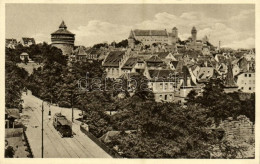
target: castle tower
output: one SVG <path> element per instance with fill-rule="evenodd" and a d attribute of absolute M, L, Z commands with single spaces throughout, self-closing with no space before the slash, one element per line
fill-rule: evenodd
<path fill-rule="evenodd" d="M 175 26 L 172 30 L 172 44 L 175 45 L 177 43 L 178 39 L 178 30 Z"/>
<path fill-rule="evenodd" d="M 191 29 L 192 41 L 195 43 L 197 39 L 197 31 L 195 27 L 193 25 L 192 31 Z"/>
<path fill-rule="evenodd" d="M 56 47 L 62 50 L 63 55 L 71 55 L 74 47 L 75 36 L 76 35 L 67 30 L 67 27 L 64 21 L 61 23 L 58 30 L 51 34 L 51 40 L 52 44 L 51 45 Z"/>
<path fill-rule="evenodd" d="M 135 41 L 133 32 L 132 29 L 128 38 L 128 46 L 132 49 L 134 49 L 135 45 Z"/>

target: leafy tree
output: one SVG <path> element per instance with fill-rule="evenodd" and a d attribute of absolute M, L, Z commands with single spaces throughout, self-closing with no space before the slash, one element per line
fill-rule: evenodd
<path fill-rule="evenodd" d="M 7 146 L 5 149 L 5 158 L 13 158 L 15 153 L 15 152 L 12 146 Z"/>
<path fill-rule="evenodd" d="M 116 44 L 115 47 L 118 48 L 123 47 L 124 48 L 128 47 L 128 40 L 126 39 L 124 40 L 123 40 Z"/>
<path fill-rule="evenodd" d="M 6 60 L 6 63 L 5 68 L 6 66 L 5 73 L 5 102 L 6 107 L 11 108 L 17 108 L 19 107 L 22 100 L 21 101 L 21 96 L 23 89 L 25 86 L 25 81 L 28 75 L 28 74 L 24 69 L 20 68 L 14 63 Z"/>
<path fill-rule="evenodd" d="M 104 47 L 108 48 L 108 44 L 106 43 L 98 43 L 100 44 L 96 44 L 92 47 L 94 48 L 99 49 L 102 47 Z"/>
<path fill-rule="evenodd" d="M 136 45 L 138 45 L 142 43 L 141 41 L 134 39 L 135 46 Z"/>
<path fill-rule="evenodd" d="M 226 119 L 227 117 L 231 117 L 235 118 L 240 115 L 245 115 L 250 118 L 250 120 L 254 122 L 255 108 L 255 99 L 253 95 L 249 100 L 242 100 L 239 98 L 239 94 L 238 92 L 232 93 L 225 93 L 223 89 L 224 87 L 222 81 L 219 79 L 213 79 L 203 88 L 203 92 L 202 96 L 197 96 L 196 93 L 192 92 L 188 95 L 188 104 L 193 105 L 193 104 L 197 104 L 201 105 L 206 108 L 209 109 L 208 113 L 208 117 L 211 117 L 215 119 L 215 123 L 218 124 L 222 120 Z M 249 110 L 244 110 L 247 109 Z"/>

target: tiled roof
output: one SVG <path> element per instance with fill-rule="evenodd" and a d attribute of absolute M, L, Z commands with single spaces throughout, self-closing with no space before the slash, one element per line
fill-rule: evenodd
<path fill-rule="evenodd" d="M 58 29 L 58 30 L 52 33 L 51 35 L 59 34 L 63 34 L 76 35 L 74 34 L 69 31 L 65 29 Z"/>
<path fill-rule="evenodd" d="M 120 78 L 127 79 L 128 79 L 137 75 L 141 75 L 140 74 L 136 72 L 133 72 L 129 73 L 123 73 L 120 77 Z"/>
<path fill-rule="evenodd" d="M 21 56 L 29 56 L 28 53 L 24 52 L 19 55 Z"/>
<path fill-rule="evenodd" d="M 125 51 L 111 51 L 108 55 L 106 59 L 103 64 L 103 66 L 108 67 L 119 67 L 119 62 L 122 58 L 125 53 Z"/>
<path fill-rule="evenodd" d="M 66 29 L 67 27 L 64 21 L 62 21 L 62 22 L 59 27 L 59 28 L 63 28 Z"/>
<path fill-rule="evenodd" d="M 17 40 L 15 39 L 6 39 L 6 43 L 17 43 Z"/>
<path fill-rule="evenodd" d="M 126 62 L 122 68 L 123 69 L 133 68 L 133 66 L 137 63 L 138 59 L 136 58 L 129 58 Z"/>
<path fill-rule="evenodd" d="M 147 60 L 147 62 L 151 62 L 160 63 L 164 62 L 156 55 L 154 56 L 153 56 Z"/>
<path fill-rule="evenodd" d="M 157 54 L 159 58 L 164 59 L 168 56 L 169 52 L 157 52 L 159 53 L 155 53 Z"/>
<path fill-rule="evenodd" d="M 76 54 L 74 55 L 85 56 L 87 55 L 86 50 L 84 46 L 80 46 L 75 50 L 76 52 Z"/>
<path fill-rule="evenodd" d="M 174 56 L 176 59 L 177 60 L 181 60 L 183 58 L 183 54 L 174 54 Z"/>
<path fill-rule="evenodd" d="M 171 61 L 171 62 L 175 68 L 176 70 L 177 64 L 178 66 L 179 61 Z"/>
<path fill-rule="evenodd" d="M 180 73 L 180 77 L 183 78 L 184 81 L 183 86 L 188 86 L 188 76 L 190 79 L 191 84 L 189 85 L 194 86 L 196 86 L 195 82 L 193 81 L 192 76 L 190 72 L 188 67 L 187 66 L 183 66 L 182 69 L 182 71 Z"/>
<path fill-rule="evenodd" d="M 167 31 L 165 30 L 137 30 L 137 29 L 133 31 L 134 35 L 137 36 L 168 36 Z"/>
<path fill-rule="evenodd" d="M 167 78 L 174 77 L 174 73 L 175 71 L 167 69 L 163 70 L 149 70 L 149 73 L 151 78 L 155 78 L 159 79 L 161 78 L 165 79 Z"/>
<path fill-rule="evenodd" d="M 35 42 L 34 38 L 32 38 L 22 37 L 23 42 L 25 43 L 32 42 L 34 45 L 35 43 Z"/>
<path fill-rule="evenodd" d="M 60 25 L 58 30 L 52 33 L 51 35 L 60 34 L 64 34 L 67 35 L 65 34 L 70 35 L 76 35 L 67 30 L 67 26 L 65 24 L 63 20 L 61 24 L 62 25 Z"/>

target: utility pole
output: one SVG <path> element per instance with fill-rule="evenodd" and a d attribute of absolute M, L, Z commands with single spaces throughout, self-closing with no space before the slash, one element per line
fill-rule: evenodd
<path fill-rule="evenodd" d="M 71 100 L 72 114 L 72 122 L 74 122 L 74 115 L 73 102 L 73 91 L 71 91 L 72 95 L 71 93 L 72 97 L 71 95 Z"/>
<path fill-rule="evenodd" d="M 43 108 L 44 100 L 42 103 L 42 155 L 41 153 L 43 159 L 44 150 L 43 137 L 43 133 L 44 129 L 43 125 L 44 115 L 44 106 Z"/>

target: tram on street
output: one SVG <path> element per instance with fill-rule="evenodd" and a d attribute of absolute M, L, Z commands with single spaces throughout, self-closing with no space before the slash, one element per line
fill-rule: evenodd
<path fill-rule="evenodd" d="M 72 126 L 72 122 L 68 120 L 65 116 L 60 113 L 56 113 L 54 116 L 53 120 L 53 124 L 54 128 L 58 131 L 62 138 L 63 137 L 73 137 Z"/>

